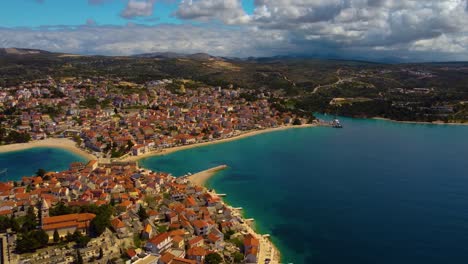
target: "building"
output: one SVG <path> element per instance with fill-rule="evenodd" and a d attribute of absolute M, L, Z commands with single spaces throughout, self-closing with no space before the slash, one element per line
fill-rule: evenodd
<path fill-rule="evenodd" d="M 200 264 L 204 263 L 205 255 L 206 257 L 207 253 L 205 249 L 201 247 L 194 247 L 187 250 L 187 258 L 191 260 L 194 260 L 198 263 L 196 264 Z"/>
<path fill-rule="evenodd" d="M 73 234 L 76 230 L 83 233 L 87 233 L 89 228 L 90 222 L 97 216 L 90 213 L 83 213 L 81 214 L 71 214 L 58 216 L 48 217 L 44 217 L 42 220 L 42 229 L 49 235 L 49 239 L 53 239 L 53 235 L 56 229 L 60 237 L 65 237 L 68 233 Z"/>
<path fill-rule="evenodd" d="M 203 236 L 204 236 L 208 234 L 210 230 L 210 226 L 209 225 L 206 221 L 200 220 L 196 220 L 194 221 L 193 222 L 193 227 L 194 225 L 196 235 Z"/>
<path fill-rule="evenodd" d="M 168 232 L 167 232 L 159 234 L 151 239 L 146 243 L 145 248 L 149 251 L 156 254 L 161 254 L 172 246 L 172 239 L 169 234 Z"/>
<path fill-rule="evenodd" d="M 258 261 L 259 246 L 260 246 L 259 240 L 252 235 L 250 234 L 249 234 L 245 236 L 244 241 L 244 251 L 246 262 L 247 263 L 257 263 Z"/>

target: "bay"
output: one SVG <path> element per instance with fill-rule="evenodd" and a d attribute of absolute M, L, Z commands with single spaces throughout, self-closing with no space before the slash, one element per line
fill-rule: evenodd
<path fill-rule="evenodd" d="M 58 171 L 67 170 L 72 162 L 87 162 L 87 160 L 81 156 L 69 151 L 58 148 L 38 147 L 29 149 L 4 153 L 0 153 L 0 170 L 7 169 L 7 172 L 0 175 L 0 181 L 16 180 L 16 181 L 20 180 L 24 176 L 34 176 L 38 169 L 42 168 L 48 171 Z"/>
<path fill-rule="evenodd" d="M 147 158 L 139 162 L 142 166 L 179 175 L 202 170 L 225 163 L 230 167 L 209 180 L 208 185 L 219 192 L 227 194 L 226 201 L 234 206 L 244 208 L 246 217 L 254 217 L 259 232 L 270 234 L 282 253 L 282 261 L 288 263 L 468 263 L 468 257 L 468 150 L 468 126 L 407 124 L 378 120 L 340 118 L 345 128 L 337 129 L 323 127 L 293 129 L 269 133 L 225 143 L 190 149 L 164 156 Z"/>

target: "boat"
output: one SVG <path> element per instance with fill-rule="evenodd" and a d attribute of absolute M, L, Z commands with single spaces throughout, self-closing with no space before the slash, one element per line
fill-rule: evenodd
<path fill-rule="evenodd" d="M 343 127 L 338 119 L 336 119 L 332 122 L 332 126 L 335 128 L 343 128 Z"/>

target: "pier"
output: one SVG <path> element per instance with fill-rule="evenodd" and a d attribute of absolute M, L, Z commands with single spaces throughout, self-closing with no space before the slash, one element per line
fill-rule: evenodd
<path fill-rule="evenodd" d="M 188 179 L 191 182 L 198 185 L 203 186 L 207 180 L 218 172 L 227 168 L 229 167 L 226 165 L 220 165 L 215 167 L 190 175 L 183 176 L 182 178 Z"/>

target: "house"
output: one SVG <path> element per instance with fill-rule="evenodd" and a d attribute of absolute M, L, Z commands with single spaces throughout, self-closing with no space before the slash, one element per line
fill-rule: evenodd
<path fill-rule="evenodd" d="M 133 146 L 132 149 L 132 155 L 134 156 L 138 156 L 146 153 L 147 151 L 148 153 L 148 149 L 147 146 L 143 145 L 140 144 L 140 145 Z"/>
<path fill-rule="evenodd" d="M 195 229 L 195 234 L 200 236 L 204 236 L 208 234 L 210 230 L 210 226 L 206 221 L 200 220 L 196 220 L 192 222 L 192 223 Z"/>
<path fill-rule="evenodd" d="M 260 245 L 259 240 L 252 235 L 250 234 L 249 234 L 244 237 L 244 252 L 245 258 L 247 263 L 257 263 L 258 261 L 258 257 L 259 249 Z"/>
<path fill-rule="evenodd" d="M 207 253 L 205 249 L 201 247 L 192 247 L 194 248 L 190 248 L 187 252 L 187 258 L 193 260 L 195 260 L 197 264 L 201 264 L 204 263 L 205 255 L 206 257 Z"/>
<path fill-rule="evenodd" d="M 172 263 L 172 261 L 175 257 L 174 255 L 168 252 L 164 253 L 160 258 L 159 257 L 158 264 L 168 264 Z"/>
<path fill-rule="evenodd" d="M 190 248 L 195 247 L 200 247 L 204 245 L 204 242 L 203 237 L 199 236 L 196 237 L 188 241 L 189 246 Z"/>
<path fill-rule="evenodd" d="M 146 243 L 145 248 L 149 251 L 156 254 L 160 254 L 162 253 L 171 247 L 173 241 L 168 232 L 167 232 L 159 234 L 151 239 Z"/>
<path fill-rule="evenodd" d="M 184 240 L 184 238 L 178 235 L 173 237 L 173 247 L 179 249 L 184 249 L 185 245 Z"/>
<path fill-rule="evenodd" d="M 148 239 L 152 236 L 153 230 L 152 226 L 148 223 L 145 226 L 144 230 L 142 232 L 142 238 L 144 239 Z"/>
<path fill-rule="evenodd" d="M 111 225 L 115 232 L 116 232 L 120 235 L 122 235 L 126 234 L 127 230 L 125 224 L 118 218 L 116 218 L 111 221 Z"/>
<path fill-rule="evenodd" d="M 68 233 L 72 234 L 76 231 L 79 231 L 83 233 L 87 233 L 90 223 L 96 216 L 96 215 L 89 213 L 83 213 L 81 214 L 71 214 L 58 216 L 48 217 L 44 217 L 42 220 L 42 229 L 48 234 L 50 239 L 52 239 L 54 233 L 56 229 L 60 237 L 65 237 Z"/>
<path fill-rule="evenodd" d="M 208 240 L 213 246 L 216 250 L 222 250 L 223 246 L 222 243 L 223 245 L 224 234 L 217 229 L 215 228 L 208 234 L 207 238 Z"/>

